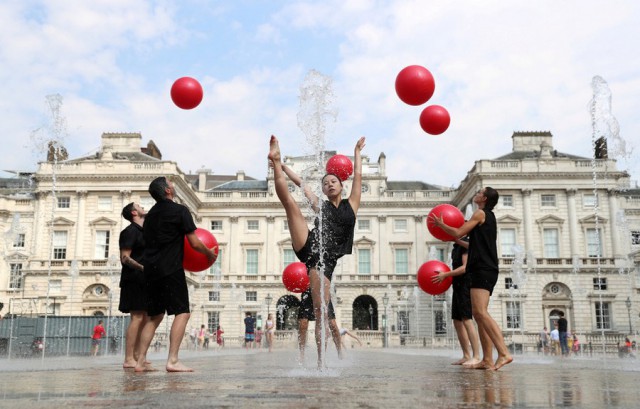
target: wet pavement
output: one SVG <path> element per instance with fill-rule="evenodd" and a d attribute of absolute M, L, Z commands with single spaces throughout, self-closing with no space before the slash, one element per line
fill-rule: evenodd
<path fill-rule="evenodd" d="M 368 349 L 350 350 L 343 361 L 329 353 L 328 368 L 320 372 L 314 369 L 315 351 L 308 350 L 306 362 L 301 366 L 296 361 L 297 353 L 293 350 L 277 350 L 272 353 L 234 349 L 218 351 L 181 351 L 181 359 L 196 370 L 192 373 L 167 373 L 163 371 L 139 374 L 121 369 L 121 356 L 113 356 L 14 360 L 0 359 L 0 408 L 74 408 L 78 407 L 163 408 L 406 408 L 414 407 L 443 408 L 489 408 L 501 407 L 524 408 L 640 408 L 640 360 L 596 357 L 574 357 L 566 359 L 533 355 L 517 355 L 513 363 L 496 372 L 464 369 L 450 364 L 459 357 L 459 352 L 446 350 L 402 349 Z M 165 353 L 155 353 L 149 356 L 156 367 L 164 369 Z"/>

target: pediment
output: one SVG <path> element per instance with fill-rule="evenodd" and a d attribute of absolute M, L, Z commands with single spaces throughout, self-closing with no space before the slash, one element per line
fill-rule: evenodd
<path fill-rule="evenodd" d="M 354 244 L 361 245 L 371 245 L 371 246 L 375 245 L 375 241 L 372 240 L 363 236 L 359 239 L 354 240 Z"/>
<path fill-rule="evenodd" d="M 29 258 L 28 255 L 18 252 L 14 252 L 14 253 L 7 255 L 6 260 L 9 261 L 25 261 Z"/>
<path fill-rule="evenodd" d="M 69 227 L 75 225 L 75 222 L 71 220 L 64 217 L 57 217 L 51 221 L 47 222 L 48 227 L 49 226 L 53 225 L 54 226 L 59 226 L 57 227 L 65 226 Z"/>
<path fill-rule="evenodd" d="M 105 225 L 113 226 L 117 224 L 117 222 L 113 220 L 106 217 L 99 217 L 89 222 L 90 227 L 91 226 L 100 225 L 104 226 Z"/>
<path fill-rule="evenodd" d="M 497 219 L 498 224 L 519 224 L 523 221 L 522 220 L 513 216 L 509 215 L 505 215 Z"/>
<path fill-rule="evenodd" d="M 580 219 L 579 222 L 582 224 L 594 224 L 598 223 L 601 224 L 605 223 L 609 220 L 600 216 L 595 216 L 597 215 L 593 214 Z"/>
<path fill-rule="evenodd" d="M 563 224 L 565 220 L 557 216 L 550 214 L 537 219 L 536 218 L 536 223 L 541 224 Z"/>

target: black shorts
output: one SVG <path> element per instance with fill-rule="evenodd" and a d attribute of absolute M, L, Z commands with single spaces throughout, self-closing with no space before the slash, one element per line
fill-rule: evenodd
<path fill-rule="evenodd" d="M 155 316 L 166 312 L 169 315 L 176 315 L 190 312 L 189 297 L 184 271 L 179 271 L 170 275 L 148 282 L 148 297 L 149 301 L 147 311 L 149 316 Z"/>
<path fill-rule="evenodd" d="M 318 245 L 317 234 L 317 230 L 314 229 L 308 233 L 308 236 L 305 245 L 300 250 L 296 251 L 294 250 L 298 259 L 306 265 L 308 273 L 313 269 L 321 270 L 325 276 L 330 280 L 332 279 L 332 275 L 338 260 L 342 255 L 337 255 L 331 254 L 327 251 L 323 251 L 321 261 L 320 253 L 317 249 Z"/>
<path fill-rule="evenodd" d="M 311 295 L 310 288 L 301 294 L 301 303 L 298 312 L 298 320 L 305 319 L 311 321 L 315 321 L 315 316 L 313 306 L 313 301 Z M 329 319 L 335 319 L 335 313 L 332 302 L 329 302 L 327 311 Z"/>
<path fill-rule="evenodd" d="M 453 289 L 451 315 L 452 319 L 460 321 L 468 319 L 472 319 L 472 309 L 470 293 L 470 280 L 466 280 L 454 284 Z"/>
<path fill-rule="evenodd" d="M 471 272 L 471 288 L 476 288 L 488 290 L 491 296 L 497 282 L 498 276 L 498 271 L 475 270 Z"/>
<path fill-rule="evenodd" d="M 137 281 L 125 281 L 121 283 L 119 307 L 118 308 L 121 313 L 129 313 L 132 311 L 146 311 L 148 306 L 147 291 L 147 286 L 145 283 L 141 283 Z"/>

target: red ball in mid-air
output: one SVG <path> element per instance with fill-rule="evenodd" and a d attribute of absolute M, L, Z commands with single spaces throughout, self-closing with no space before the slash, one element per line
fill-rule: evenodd
<path fill-rule="evenodd" d="M 419 120 L 421 128 L 427 133 L 434 135 L 438 135 L 444 133 L 448 128 L 450 124 L 450 116 L 447 110 L 443 107 L 439 105 L 429 105 L 422 112 Z"/>
<path fill-rule="evenodd" d="M 293 262 L 284 269 L 282 279 L 283 283 L 287 290 L 296 293 L 301 293 L 305 291 L 309 286 L 309 278 L 306 266 L 303 262 Z"/>
<path fill-rule="evenodd" d="M 326 167 L 326 172 L 335 175 L 339 177 L 341 181 L 346 181 L 353 172 L 353 165 L 351 161 L 346 155 L 336 154 L 330 158 L 327 162 Z"/>
<path fill-rule="evenodd" d="M 200 253 L 193 249 L 185 235 L 184 242 L 184 250 L 183 265 L 184 269 L 193 272 L 199 272 L 208 269 L 216 261 L 209 262 L 205 254 Z M 219 249 L 218 248 L 218 243 L 214 236 L 207 230 L 198 227 L 195 231 L 196 236 L 200 239 L 207 248 L 213 249 L 213 250 L 217 259 Z"/>
<path fill-rule="evenodd" d="M 421 289 L 427 293 L 433 295 L 443 294 L 452 284 L 452 277 L 448 277 L 439 283 L 435 283 L 432 281 L 432 277 L 436 276 L 436 272 L 450 272 L 448 265 L 438 260 L 431 260 L 424 263 L 419 269 L 417 275 L 417 280 Z"/>
<path fill-rule="evenodd" d="M 181 77 L 175 81 L 171 88 L 171 98 L 176 106 L 186 110 L 193 109 L 199 105 L 203 98 L 203 90 L 201 85 L 196 79 L 189 77 Z"/>
<path fill-rule="evenodd" d="M 456 237 L 451 236 L 439 227 L 433 222 L 433 216 L 442 216 L 443 221 L 446 225 L 457 228 L 461 227 L 465 222 L 463 213 L 455 206 L 448 204 L 441 204 L 434 207 L 429 213 L 427 219 L 427 227 L 432 236 L 443 241 L 454 241 Z"/>
<path fill-rule="evenodd" d="M 435 82 L 433 76 L 430 71 L 423 67 L 418 65 L 412 65 L 406 67 L 400 71 L 396 78 L 395 85 L 396 92 L 399 98 L 407 104 L 416 106 L 427 102 L 433 95 L 435 88 Z"/>

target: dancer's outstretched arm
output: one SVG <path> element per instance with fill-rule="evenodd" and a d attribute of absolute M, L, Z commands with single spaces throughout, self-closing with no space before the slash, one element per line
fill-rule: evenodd
<path fill-rule="evenodd" d="M 361 137 L 357 142 L 354 151 L 354 175 L 353 179 L 351 192 L 349 198 L 349 202 L 354 212 L 357 213 L 360 203 L 361 198 L 362 182 L 362 166 L 361 151 L 365 145 L 365 137 Z"/>

